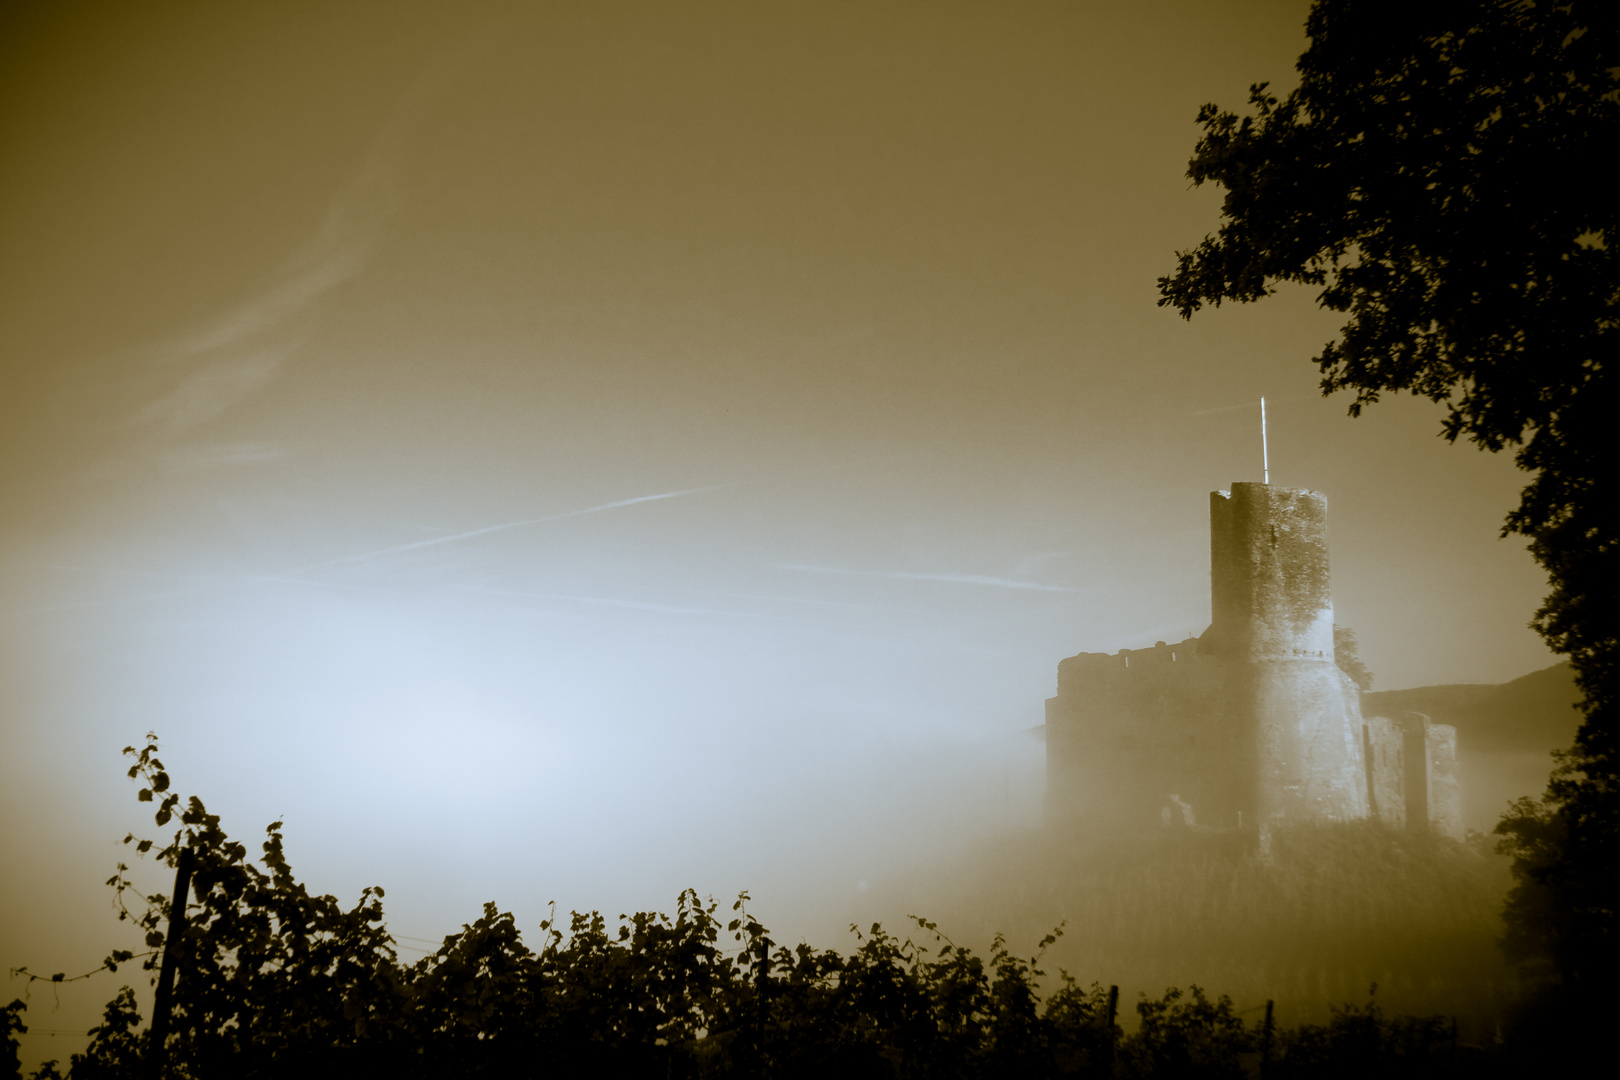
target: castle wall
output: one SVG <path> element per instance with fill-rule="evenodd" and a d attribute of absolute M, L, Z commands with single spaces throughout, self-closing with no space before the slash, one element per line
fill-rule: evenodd
<path fill-rule="evenodd" d="M 1047 701 L 1048 817 L 1054 819 L 1077 819 L 1096 824 L 1157 823 L 1173 796 L 1191 807 L 1199 824 L 1235 825 L 1240 808 L 1252 814 L 1252 753 L 1219 704 L 1225 699 L 1225 670 L 1192 640 L 1111 654 L 1080 654 L 1059 663 L 1059 695 Z"/>
<path fill-rule="evenodd" d="M 1336 665 L 1325 498 L 1318 492 L 1237 482 L 1211 495 L 1211 626 L 1200 638 L 1114 654 L 1083 653 L 1059 662 L 1057 695 L 1047 701 L 1047 820 L 1093 828 L 1181 823 L 1223 828 L 1376 817 L 1393 826 L 1428 829 L 1461 839 L 1460 792 L 1456 775 L 1455 730 L 1418 714 L 1362 720 L 1359 689 Z"/>
<path fill-rule="evenodd" d="M 1357 694 L 1331 660 L 1265 661 L 1247 665 L 1233 665 L 1230 708 L 1238 726 L 1251 728 L 1255 749 L 1255 810 L 1259 821 L 1274 823 L 1364 818 L 1368 813 Z"/>
<path fill-rule="evenodd" d="M 1428 785 L 1429 828 L 1434 832 L 1459 840 L 1465 839 L 1466 833 L 1462 820 L 1462 801 L 1456 754 L 1456 730 L 1454 726 L 1428 723 L 1425 744 L 1425 763 Z"/>
<path fill-rule="evenodd" d="M 1365 721 L 1365 739 L 1370 751 L 1369 775 L 1374 791 L 1374 815 L 1391 826 L 1430 830 L 1460 840 L 1465 837 L 1461 814 L 1461 795 L 1456 766 L 1456 728 L 1432 723 L 1427 715 L 1408 711 L 1395 720 L 1378 716 Z"/>
<path fill-rule="evenodd" d="M 1395 726 L 1401 741 L 1403 792 L 1406 824 L 1410 827 L 1419 828 L 1427 824 L 1430 816 L 1429 799 L 1429 778 L 1427 744 L 1428 717 L 1421 713 L 1407 712 L 1397 718 Z"/>
<path fill-rule="evenodd" d="M 1376 717 L 1364 721 L 1364 742 L 1369 792 L 1369 815 L 1396 829 L 1406 825 L 1405 750 L 1402 732 L 1390 718 Z"/>

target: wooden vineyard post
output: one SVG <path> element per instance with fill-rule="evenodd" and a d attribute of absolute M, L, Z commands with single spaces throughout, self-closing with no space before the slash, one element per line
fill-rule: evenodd
<path fill-rule="evenodd" d="M 1110 985 L 1108 994 L 1105 1018 L 1106 1054 L 1105 1067 L 1102 1074 L 1111 1078 L 1115 1072 L 1115 1060 L 1117 1050 L 1115 1032 L 1118 998 L 1118 985 Z"/>
<path fill-rule="evenodd" d="M 162 963 L 155 996 L 147 1072 L 149 1080 L 160 1080 L 165 1062 L 165 1048 L 178 956 L 186 925 L 186 911 L 195 854 L 189 846 L 180 851 L 176 874 L 176 881 Z"/>
<path fill-rule="evenodd" d="M 772 942 L 763 936 L 760 940 L 760 957 L 758 971 L 756 995 L 756 1047 L 757 1059 L 763 1069 L 765 1059 L 765 1043 L 768 1020 L 768 1008 L 767 995 L 769 988 L 770 950 Z"/>
<path fill-rule="evenodd" d="M 1268 1075 L 1269 1061 L 1273 1038 L 1273 1021 L 1274 1001 L 1268 999 L 1265 1006 L 1265 1011 L 1260 1040 L 1259 1072 L 1262 1080 Z"/>

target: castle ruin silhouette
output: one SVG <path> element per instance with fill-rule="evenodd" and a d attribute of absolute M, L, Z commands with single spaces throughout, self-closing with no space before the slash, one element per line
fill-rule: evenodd
<path fill-rule="evenodd" d="M 1414 712 L 1391 718 L 1362 716 L 1358 685 L 1336 664 L 1325 496 L 1315 491 L 1236 482 L 1210 496 L 1212 622 L 1203 635 L 1173 645 L 1071 656 L 1058 664 L 1058 694 L 1046 701 L 1047 816 L 1050 826 L 1122 828 L 1151 825 L 1256 831 L 1264 841 L 1273 827 L 1295 823 L 1375 818 L 1389 824 L 1463 838 L 1454 729 Z"/>

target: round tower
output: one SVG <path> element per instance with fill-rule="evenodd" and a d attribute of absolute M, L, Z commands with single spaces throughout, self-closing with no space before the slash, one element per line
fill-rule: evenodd
<path fill-rule="evenodd" d="M 1230 489 L 1211 493 L 1211 559 L 1212 625 L 1204 640 L 1227 668 L 1228 729 L 1241 733 L 1250 746 L 1247 756 L 1253 784 L 1252 809 L 1258 823 L 1365 817 L 1367 812 L 1361 748 L 1358 695 L 1335 663 L 1325 495 L 1318 492 L 1252 483 L 1233 483 Z"/>

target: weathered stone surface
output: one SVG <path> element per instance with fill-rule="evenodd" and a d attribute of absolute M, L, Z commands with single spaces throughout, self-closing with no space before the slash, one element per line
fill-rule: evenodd
<path fill-rule="evenodd" d="M 1370 815 L 1393 827 L 1400 828 L 1405 826 L 1404 746 L 1401 731 L 1391 719 L 1384 717 L 1373 717 L 1364 722 L 1364 750 L 1367 762 Z"/>
<path fill-rule="evenodd" d="M 1160 819 L 1159 810 L 1172 793 L 1191 805 L 1200 823 L 1235 822 L 1238 810 L 1249 806 L 1239 796 L 1253 767 L 1240 731 L 1232 730 L 1229 717 L 1221 709 L 1223 668 L 1199 651 L 1197 638 L 1179 643 L 1111 654 L 1079 654 L 1059 664 L 1059 695 L 1047 700 L 1048 817 L 1082 821 L 1098 824 Z"/>
<path fill-rule="evenodd" d="M 1434 832 L 1460 840 L 1466 838 L 1462 818 L 1462 795 L 1457 768 L 1456 745 L 1456 729 L 1449 725 L 1431 723 L 1427 727 L 1427 737 L 1425 742 L 1428 779 L 1429 826 Z"/>
<path fill-rule="evenodd" d="M 1407 828 L 1427 829 L 1430 815 L 1429 808 L 1428 730 L 1429 718 L 1422 713 L 1404 712 L 1396 721 L 1396 726 L 1401 735 L 1403 792 Z"/>
<path fill-rule="evenodd" d="M 1279 823 L 1378 817 L 1388 823 L 1461 835 L 1454 731 L 1420 716 L 1362 721 L 1358 689 L 1335 664 L 1326 500 L 1319 492 L 1239 483 L 1211 495 L 1211 627 L 1198 639 L 1111 654 L 1080 654 L 1059 663 L 1057 696 L 1047 701 L 1048 819 L 1100 827 L 1170 822 L 1201 827 L 1268 827 Z"/>
<path fill-rule="evenodd" d="M 1367 810 L 1357 702 L 1353 709 L 1346 697 L 1347 686 L 1334 661 L 1332 601 L 1325 498 L 1322 493 L 1235 482 L 1229 491 L 1211 493 L 1212 632 L 1216 653 L 1231 670 L 1227 708 L 1238 725 L 1252 729 L 1256 752 L 1255 809 L 1261 820 L 1274 823 L 1365 817 Z"/>
<path fill-rule="evenodd" d="M 1333 616 L 1325 496 L 1318 492 L 1250 483 L 1234 483 L 1229 490 L 1211 493 L 1211 557 L 1212 629 L 1216 654 L 1239 660 L 1333 659 Z"/>

